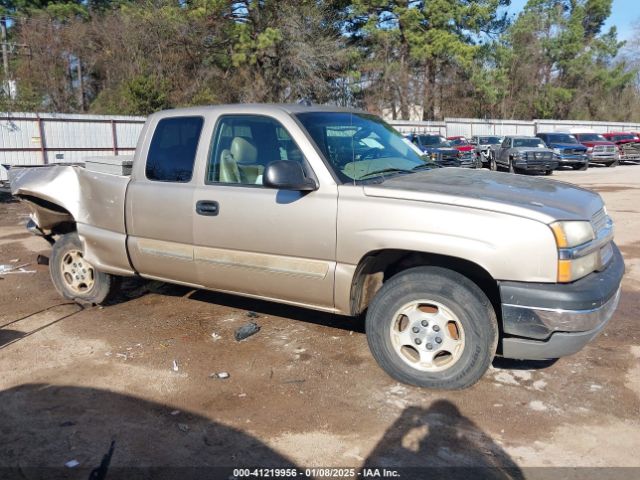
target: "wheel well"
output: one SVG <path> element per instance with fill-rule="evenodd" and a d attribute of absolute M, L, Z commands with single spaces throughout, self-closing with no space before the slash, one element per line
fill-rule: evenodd
<path fill-rule="evenodd" d="M 365 311 L 375 295 L 384 283 L 395 275 L 407 269 L 419 266 L 438 266 L 458 272 L 473 281 L 485 294 L 492 304 L 497 317 L 501 320 L 500 296 L 497 282 L 485 269 L 475 263 L 461 258 L 437 254 L 400 250 L 387 249 L 368 253 L 360 262 L 357 267 L 352 281 L 351 294 L 351 315 L 358 315 Z"/>
<path fill-rule="evenodd" d="M 73 216 L 68 210 L 57 204 L 41 198 L 29 195 L 20 195 L 17 197 L 28 204 L 35 213 L 41 212 L 49 215 L 45 216 L 51 220 L 55 218 L 55 223 L 38 227 L 51 231 L 51 235 L 61 235 L 72 232 L 77 231 L 76 222 Z"/>

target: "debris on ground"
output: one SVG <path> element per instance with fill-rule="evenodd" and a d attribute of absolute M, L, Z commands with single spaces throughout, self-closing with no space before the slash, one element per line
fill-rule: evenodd
<path fill-rule="evenodd" d="M 236 341 L 240 341 L 245 339 L 251 336 L 260 331 L 260 326 L 254 322 L 250 322 L 238 328 L 235 332 L 235 337 Z"/>
<path fill-rule="evenodd" d="M 173 410 L 170 414 L 170 415 L 175 416 L 179 415 L 181 413 L 180 410 Z"/>
<path fill-rule="evenodd" d="M 174 372 L 178 372 L 179 370 L 178 364 L 176 360 L 173 360 L 172 364 L 172 368 Z"/>
<path fill-rule="evenodd" d="M 247 317 L 252 318 L 258 318 L 259 316 L 259 314 L 253 311 L 248 311 L 246 314 Z"/>
<path fill-rule="evenodd" d="M 179 423 L 178 426 L 179 430 L 186 433 L 187 432 L 189 431 L 189 427 L 188 425 L 183 423 Z"/>
<path fill-rule="evenodd" d="M 80 462 L 74 459 L 65 463 L 65 466 L 68 468 L 74 468 L 81 464 L 80 463 Z"/>
<path fill-rule="evenodd" d="M 25 264 L 16 265 L 4 264 L 0 264 L 0 274 L 4 274 L 29 273 L 35 273 L 35 270 L 26 270 L 23 268 L 29 266 L 29 263 L 23 263 Z"/>
<path fill-rule="evenodd" d="M 211 336 L 214 341 L 217 341 L 221 339 L 222 338 L 221 335 L 220 335 L 215 332 L 211 333 Z"/>
<path fill-rule="evenodd" d="M 66 421 L 64 422 L 63 422 L 58 426 L 63 427 L 67 427 L 74 426 L 75 424 L 75 422 L 71 421 Z"/>
<path fill-rule="evenodd" d="M 213 378 L 226 379 L 230 377 L 230 374 L 227 372 L 222 371 L 224 372 L 213 373 L 208 376 L 211 378 Z"/>
<path fill-rule="evenodd" d="M 44 255 L 38 255 L 36 259 L 36 263 L 39 265 L 49 265 L 49 257 L 48 257 Z"/>

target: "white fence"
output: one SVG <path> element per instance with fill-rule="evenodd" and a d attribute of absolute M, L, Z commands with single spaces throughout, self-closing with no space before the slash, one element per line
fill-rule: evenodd
<path fill-rule="evenodd" d="M 423 122 L 394 120 L 388 122 L 402 133 L 423 133 L 432 132 L 447 136 L 462 136 L 471 137 L 475 135 L 494 135 L 498 136 L 515 135 L 531 136 L 537 133 L 573 129 L 586 129 L 601 133 L 616 131 L 627 131 L 640 132 L 640 123 L 605 122 L 595 121 L 553 120 L 543 120 L 537 119 L 532 121 L 489 119 L 455 118 L 446 118 L 441 122 L 427 121 Z"/>
<path fill-rule="evenodd" d="M 134 152 L 139 134 L 145 121 L 143 117 L 66 114 L 0 113 L 0 165 L 40 165 L 78 162 L 89 156 L 98 156 L 125 154 Z M 6 180 L 7 176 L 5 168 L 0 168 L 0 180 Z"/>
<path fill-rule="evenodd" d="M 40 165 L 81 161 L 84 157 L 132 153 L 135 148 L 139 134 L 145 121 L 143 117 L 67 114 L 0 113 L 0 165 Z M 389 121 L 400 133 L 437 133 L 445 136 L 504 135 L 534 135 L 539 132 L 576 128 L 592 129 L 597 132 L 624 131 L 640 132 L 640 123 L 629 123 L 582 121 L 540 120 L 527 121 L 511 120 L 456 118 L 445 118 L 445 121 Z M 6 170 L 0 167 L 0 180 L 7 180 Z"/>

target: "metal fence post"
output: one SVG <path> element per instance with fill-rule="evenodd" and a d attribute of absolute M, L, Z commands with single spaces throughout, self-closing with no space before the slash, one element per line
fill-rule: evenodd
<path fill-rule="evenodd" d="M 118 156 L 118 147 L 117 136 L 116 121 L 113 119 L 111 119 L 112 138 L 113 150 L 114 155 Z"/>
<path fill-rule="evenodd" d="M 48 163 L 45 140 L 45 132 L 43 122 L 43 120 L 37 112 L 36 115 L 36 120 L 38 125 L 38 129 L 40 137 L 40 149 L 42 160 L 42 164 L 45 165 Z"/>

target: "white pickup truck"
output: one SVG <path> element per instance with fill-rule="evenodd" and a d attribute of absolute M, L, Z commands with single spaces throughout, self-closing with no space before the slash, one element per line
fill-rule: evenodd
<path fill-rule="evenodd" d="M 117 287 L 119 277 L 135 275 L 199 288 L 223 291 L 351 316 L 364 315 L 370 349 L 381 367 L 397 380 L 420 386 L 451 389 L 469 387 L 485 373 L 495 355 L 523 359 L 551 359 L 578 351 L 604 328 L 617 306 L 624 266 L 620 252 L 613 242 L 613 227 L 599 194 L 561 182 L 496 172 L 437 167 L 379 118 L 361 111 L 328 107 L 261 105 L 233 105 L 170 110 L 150 116 L 140 136 L 130 176 L 101 173 L 83 167 L 63 166 L 11 170 L 12 193 L 33 208 L 29 229 L 53 244 L 50 267 L 53 283 L 62 296 L 83 302 L 100 303 Z"/>

